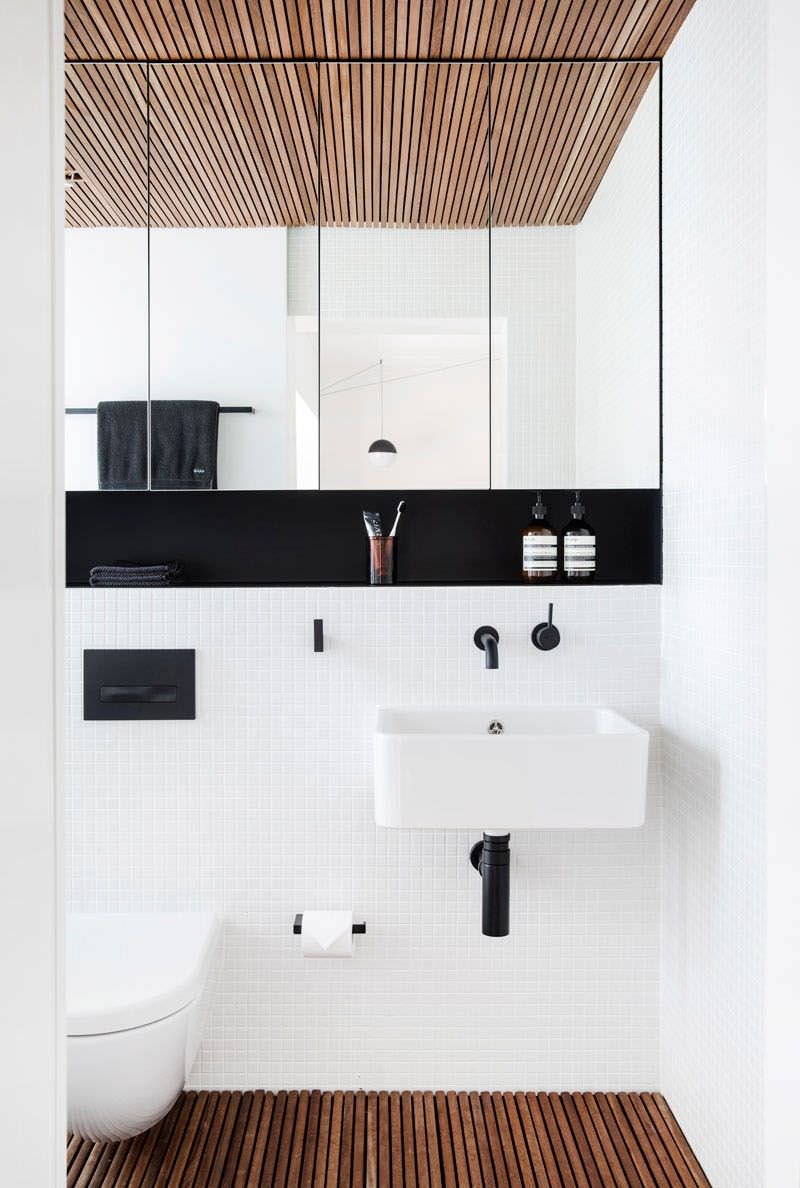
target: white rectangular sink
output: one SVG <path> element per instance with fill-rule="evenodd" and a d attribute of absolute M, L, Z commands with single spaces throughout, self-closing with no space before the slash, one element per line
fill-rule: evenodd
<path fill-rule="evenodd" d="M 375 818 L 378 825 L 395 828 L 476 829 L 499 832 L 516 829 L 628 828 L 644 823 L 649 734 L 611 709 L 600 707 L 518 707 L 378 708 L 375 738 Z"/>

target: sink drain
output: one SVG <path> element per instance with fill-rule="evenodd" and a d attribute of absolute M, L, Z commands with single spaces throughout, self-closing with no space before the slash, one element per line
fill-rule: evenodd
<path fill-rule="evenodd" d="M 495 719 L 489 722 L 487 729 L 487 732 L 492 735 L 500 735 L 504 733 L 505 726 L 502 721 Z"/>

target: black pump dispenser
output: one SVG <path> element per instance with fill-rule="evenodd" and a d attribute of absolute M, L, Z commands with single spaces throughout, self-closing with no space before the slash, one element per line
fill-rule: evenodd
<path fill-rule="evenodd" d="M 575 491 L 575 499 L 571 506 L 571 519 L 562 533 L 562 560 L 564 577 L 571 581 L 587 581 L 594 577 L 596 565 L 596 537 L 593 529 L 585 519 L 585 507 L 581 499 L 580 491 Z"/>
<path fill-rule="evenodd" d="M 522 577 L 525 582 L 545 582 L 556 578 L 558 561 L 558 539 L 555 531 L 546 518 L 547 510 L 542 497 L 542 492 L 536 492 L 536 502 L 532 508 L 532 518 L 523 533 L 522 542 Z"/>
<path fill-rule="evenodd" d="M 575 500 L 570 508 L 571 515 L 573 520 L 582 520 L 585 513 L 585 507 L 580 496 L 580 491 L 575 491 Z"/>

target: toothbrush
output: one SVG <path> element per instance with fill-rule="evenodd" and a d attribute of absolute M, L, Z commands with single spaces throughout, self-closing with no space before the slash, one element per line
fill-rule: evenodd
<path fill-rule="evenodd" d="M 406 506 L 406 500 L 400 500 L 397 507 L 396 516 L 390 533 L 390 537 L 395 537 L 400 518 Z"/>

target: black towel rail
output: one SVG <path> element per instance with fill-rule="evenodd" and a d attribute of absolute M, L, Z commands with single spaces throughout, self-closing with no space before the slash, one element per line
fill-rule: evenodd
<path fill-rule="evenodd" d="M 221 405 L 219 409 L 220 413 L 252 414 L 256 411 L 253 406 L 227 406 Z M 67 415 L 95 415 L 97 411 L 96 407 L 66 407 L 65 411 Z"/>

